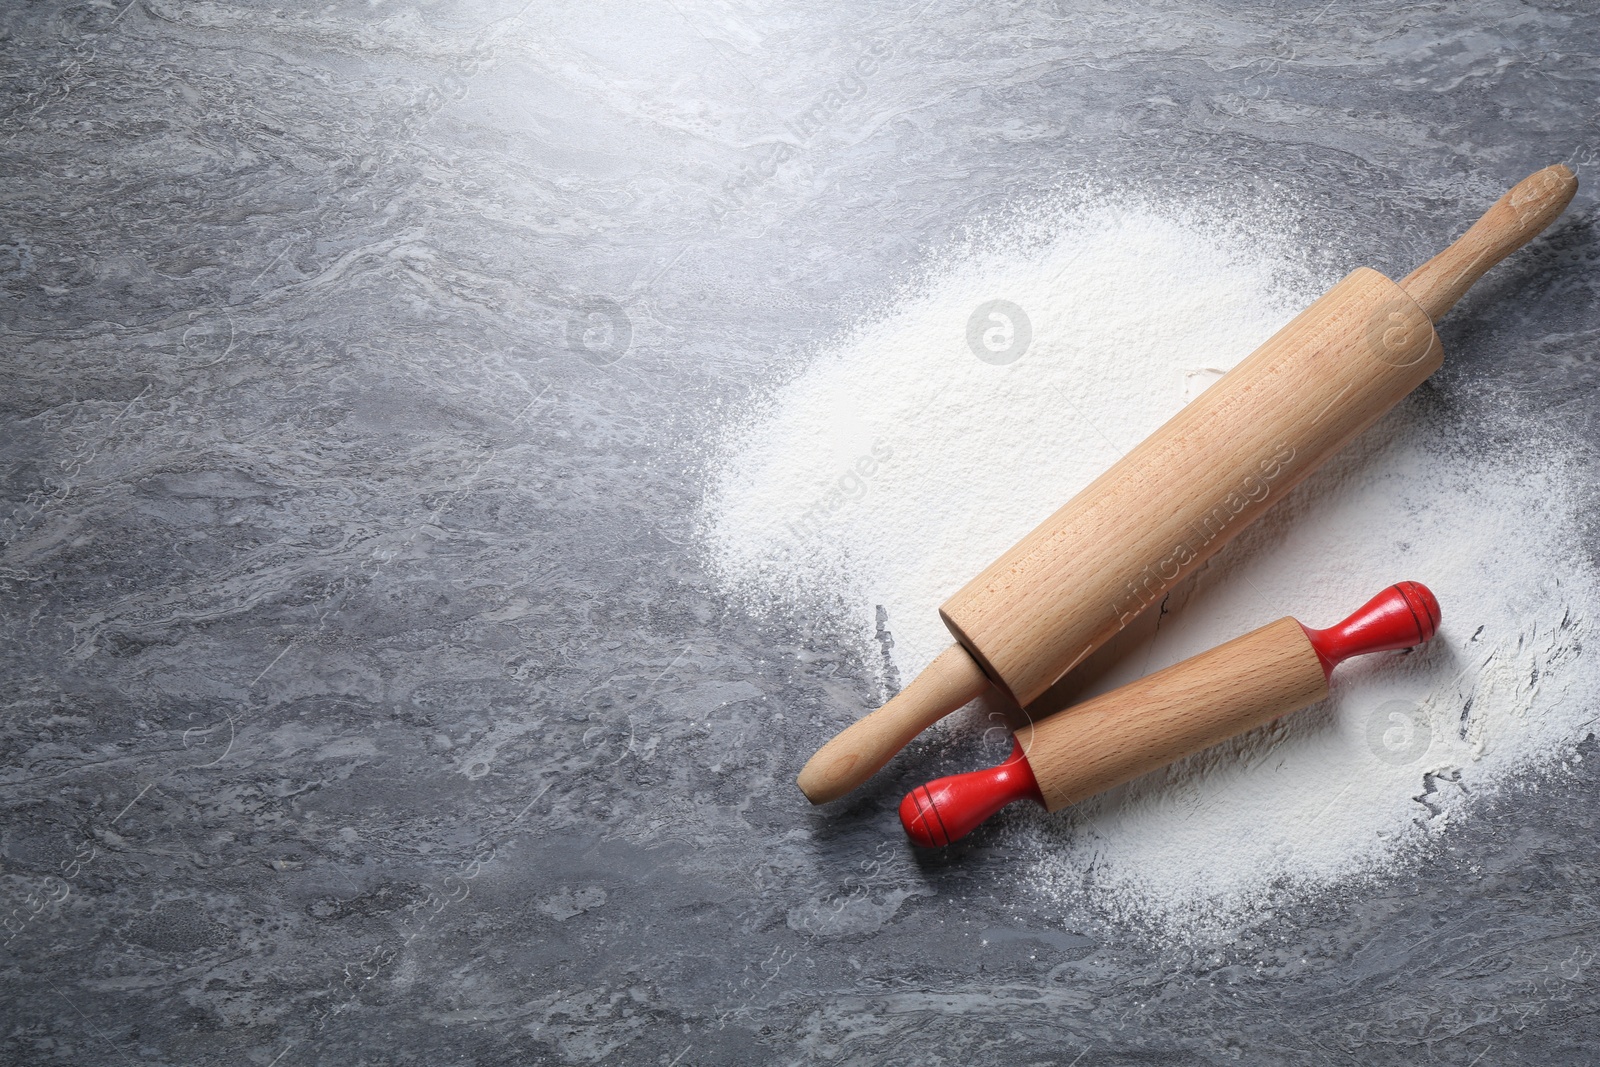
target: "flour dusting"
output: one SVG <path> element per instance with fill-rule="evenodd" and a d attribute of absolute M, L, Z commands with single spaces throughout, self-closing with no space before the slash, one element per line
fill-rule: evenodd
<path fill-rule="evenodd" d="M 1581 500 L 1564 451 L 1521 430 L 1524 447 L 1488 456 L 1465 445 L 1461 428 L 1431 424 L 1416 401 L 1405 402 L 1172 594 L 1167 615 L 1101 666 L 1086 693 L 1101 692 L 1288 614 L 1326 627 L 1393 581 L 1412 578 L 1431 587 L 1443 605 L 1443 630 L 1423 652 L 1367 658 L 1342 666 L 1329 701 L 1051 817 L 1014 807 L 996 820 L 1042 894 L 1079 899 L 1126 920 L 1224 927 L 1270 902 L 1388 869 L 1466 813 L 1469 801 L 1521 773 L 1568 758 L 1596 713 L 1600 669 L 1581 659 L 1600 582 L 1581 549 Z M 1096 201 L 1094 208 L 1059 209 L 1021 231 L 986 234 L 898 296 L 892 310 L 826 351 L 728 431 L 712 467 L 701 523 L 707 561 L 728 592 L 755 610 L 830 617 L 863 644 L 885 620 L 899 677 L 909 679 L 951 641 L 936 612 L 942 601 L 1314 299 L 1330 284 L 1289 252 L 1293 239 L 1149 204 Z"/>

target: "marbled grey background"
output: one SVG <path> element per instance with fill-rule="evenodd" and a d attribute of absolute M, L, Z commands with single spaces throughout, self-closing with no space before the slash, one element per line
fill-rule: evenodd
<path fill-rule="evenodd" d="M 966 224 L 1070 180 L 1131 181 L 1166 194 L 1294 203 L 1317 254 L 1405 273 L 1527 171 L 1566 159 L 1592 184 L 1600 146 L 1600 19 L 1593 4 L 982 3 L 936 0 L 889 6 L 692 0 L 521 6 L 521 0 L 292 4 L 103 0 L 6 4 L 0 18 L 4 556 L 0 1061 L 23 1064 L 723 1064 L 1588 1063 L 1599 1034 L 1598 776 L 1592 768 L 1486 804 L 1415 873 L 1260 919 L 1229 943 L 1166 945 L 1011 885 L 1005 850 L 983 831 L 944 855 L 912 855 L 893 806 L 911 783 L 991 756 L 977 736 L 953 754 L 916 746 L 872 787 L 830 811 L 811 811 L 790 781 L 813 747 L 879 695 L 877 667 L 798 630 L 753 622 L 721 600 L 696 560 L 692 527 L 707 429 L 885 296 Z M 1538 397 L 1547 432 L 1587 447 L 1598 433 L 1595 199 L 1587 189 L 1553 232 L 1477 288 L 1442 330 L 1452 358 L 1422 402 L 1463 413 L 1498 389 Z"/>

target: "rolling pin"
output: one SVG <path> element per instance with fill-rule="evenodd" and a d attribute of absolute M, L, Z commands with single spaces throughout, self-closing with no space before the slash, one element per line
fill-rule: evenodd
<path fill-rule="evenodd" d="M 1029 798 L 1053 812 L 1325 698 L 1334 666 L 1353 656 L 1413 647 L 1427 642 L 1437 632 L 1441 611 L 1431 591 L 1416 582 L 1402 582 L 1385 590 L 1336 626 L 1314 631 L 1287 617 L 1016 732 L 1011 757 L 993 768 L 938 779 L 910 792 L 899 807 L 902 824 L 913 843 L 937 848 L 960 838 L 1008 803 Z"/>
<path fill-rule="evenodd" d="M 1437 369 L 1444 355 L 1433 326 L 1488 269 L 1533 238 L 1563 211 L 1577 188 L 1571 170 L 1555 164 L 1521 180 L 1450 246 L 1397 284 L 1370 267 L 1352 272 L 946 601 L 939 612 L 956 641 L 889 702 L 851 725 L 822 747 L 797 775 L 800 788 L 814 804 L 836 799 L 863 783 L 919 732 L 993 686 L 1024 707 L 1199 566 Z"/>

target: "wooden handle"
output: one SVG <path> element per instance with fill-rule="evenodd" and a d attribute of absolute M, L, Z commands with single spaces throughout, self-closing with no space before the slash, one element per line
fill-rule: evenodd
<path fill-rule="evenodd" d="M 1293 618 L 1285 618 L 1017 732 L 1017 738 L 1032 767 L 1048 811 L 1054 811 L 1125 782 L 1325 697 L 1328 691 L 1324 667 L 1304 629 Z"/>
<path fill-rule="evenodd" d="M 867 780 L 923 729 L 980 695 L 989 686 L 986 677 L 961 646 L 951 645 L 891 701 L 860 719 L 827 742 L 808 762 L 797 777 L 798 786 L 813 804 L 822 804 L 842 796 Z"/>
<path fill-rule="evenodd" d="M 1555 164 L 1525 178 L 1504 195 L 1455 242 L 1407 276 L 1399 284 L 1436 323 L 1484 273 L 1545 229 L 1567 206 L 1577 190 L 1577 178 L 1565 165 Z"/>

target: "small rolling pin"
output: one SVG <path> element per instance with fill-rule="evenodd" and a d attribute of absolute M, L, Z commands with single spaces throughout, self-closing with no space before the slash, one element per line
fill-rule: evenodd
<path fill-rule="evenodd" d="M 959 839 L 1004 806 L 1028 798 L 1053 812 L 1325 698 L 1333 667 L 1349 657 L 1422 645 L 1436 633 L 1441 618 L 1438 603 L 1426 586 L 1403 581 L 1385 590 L 1340 624 L 1314 631 L 1287 617 L 1016 732 L 1012 756 L 993 768 L 937 779 L 910 792 L 899 807 L 901 822 L 913 843 L 937 848 Z"/>
<path fill-rule="evenodd" d="M 939 613 L 957 640 L 893 699 L 845 729 L 817 752 L 797 776 L 800 788 L 814 804 L 836 799 L 863 783 L 919 732 L 993 686 L 1025 706 L 1188 575 L 1439 367 L 1444 353 L 1432 325 L 1492 266 L 1533 238 L 1562 212 L 1576 191 L 1576 178 L 1566 166 L 1554 165 L 1527 177 L 1504 195 L 1453 244 L 1397 284 L 1369 267 L 1355 270 L 945 602 Z"/>

